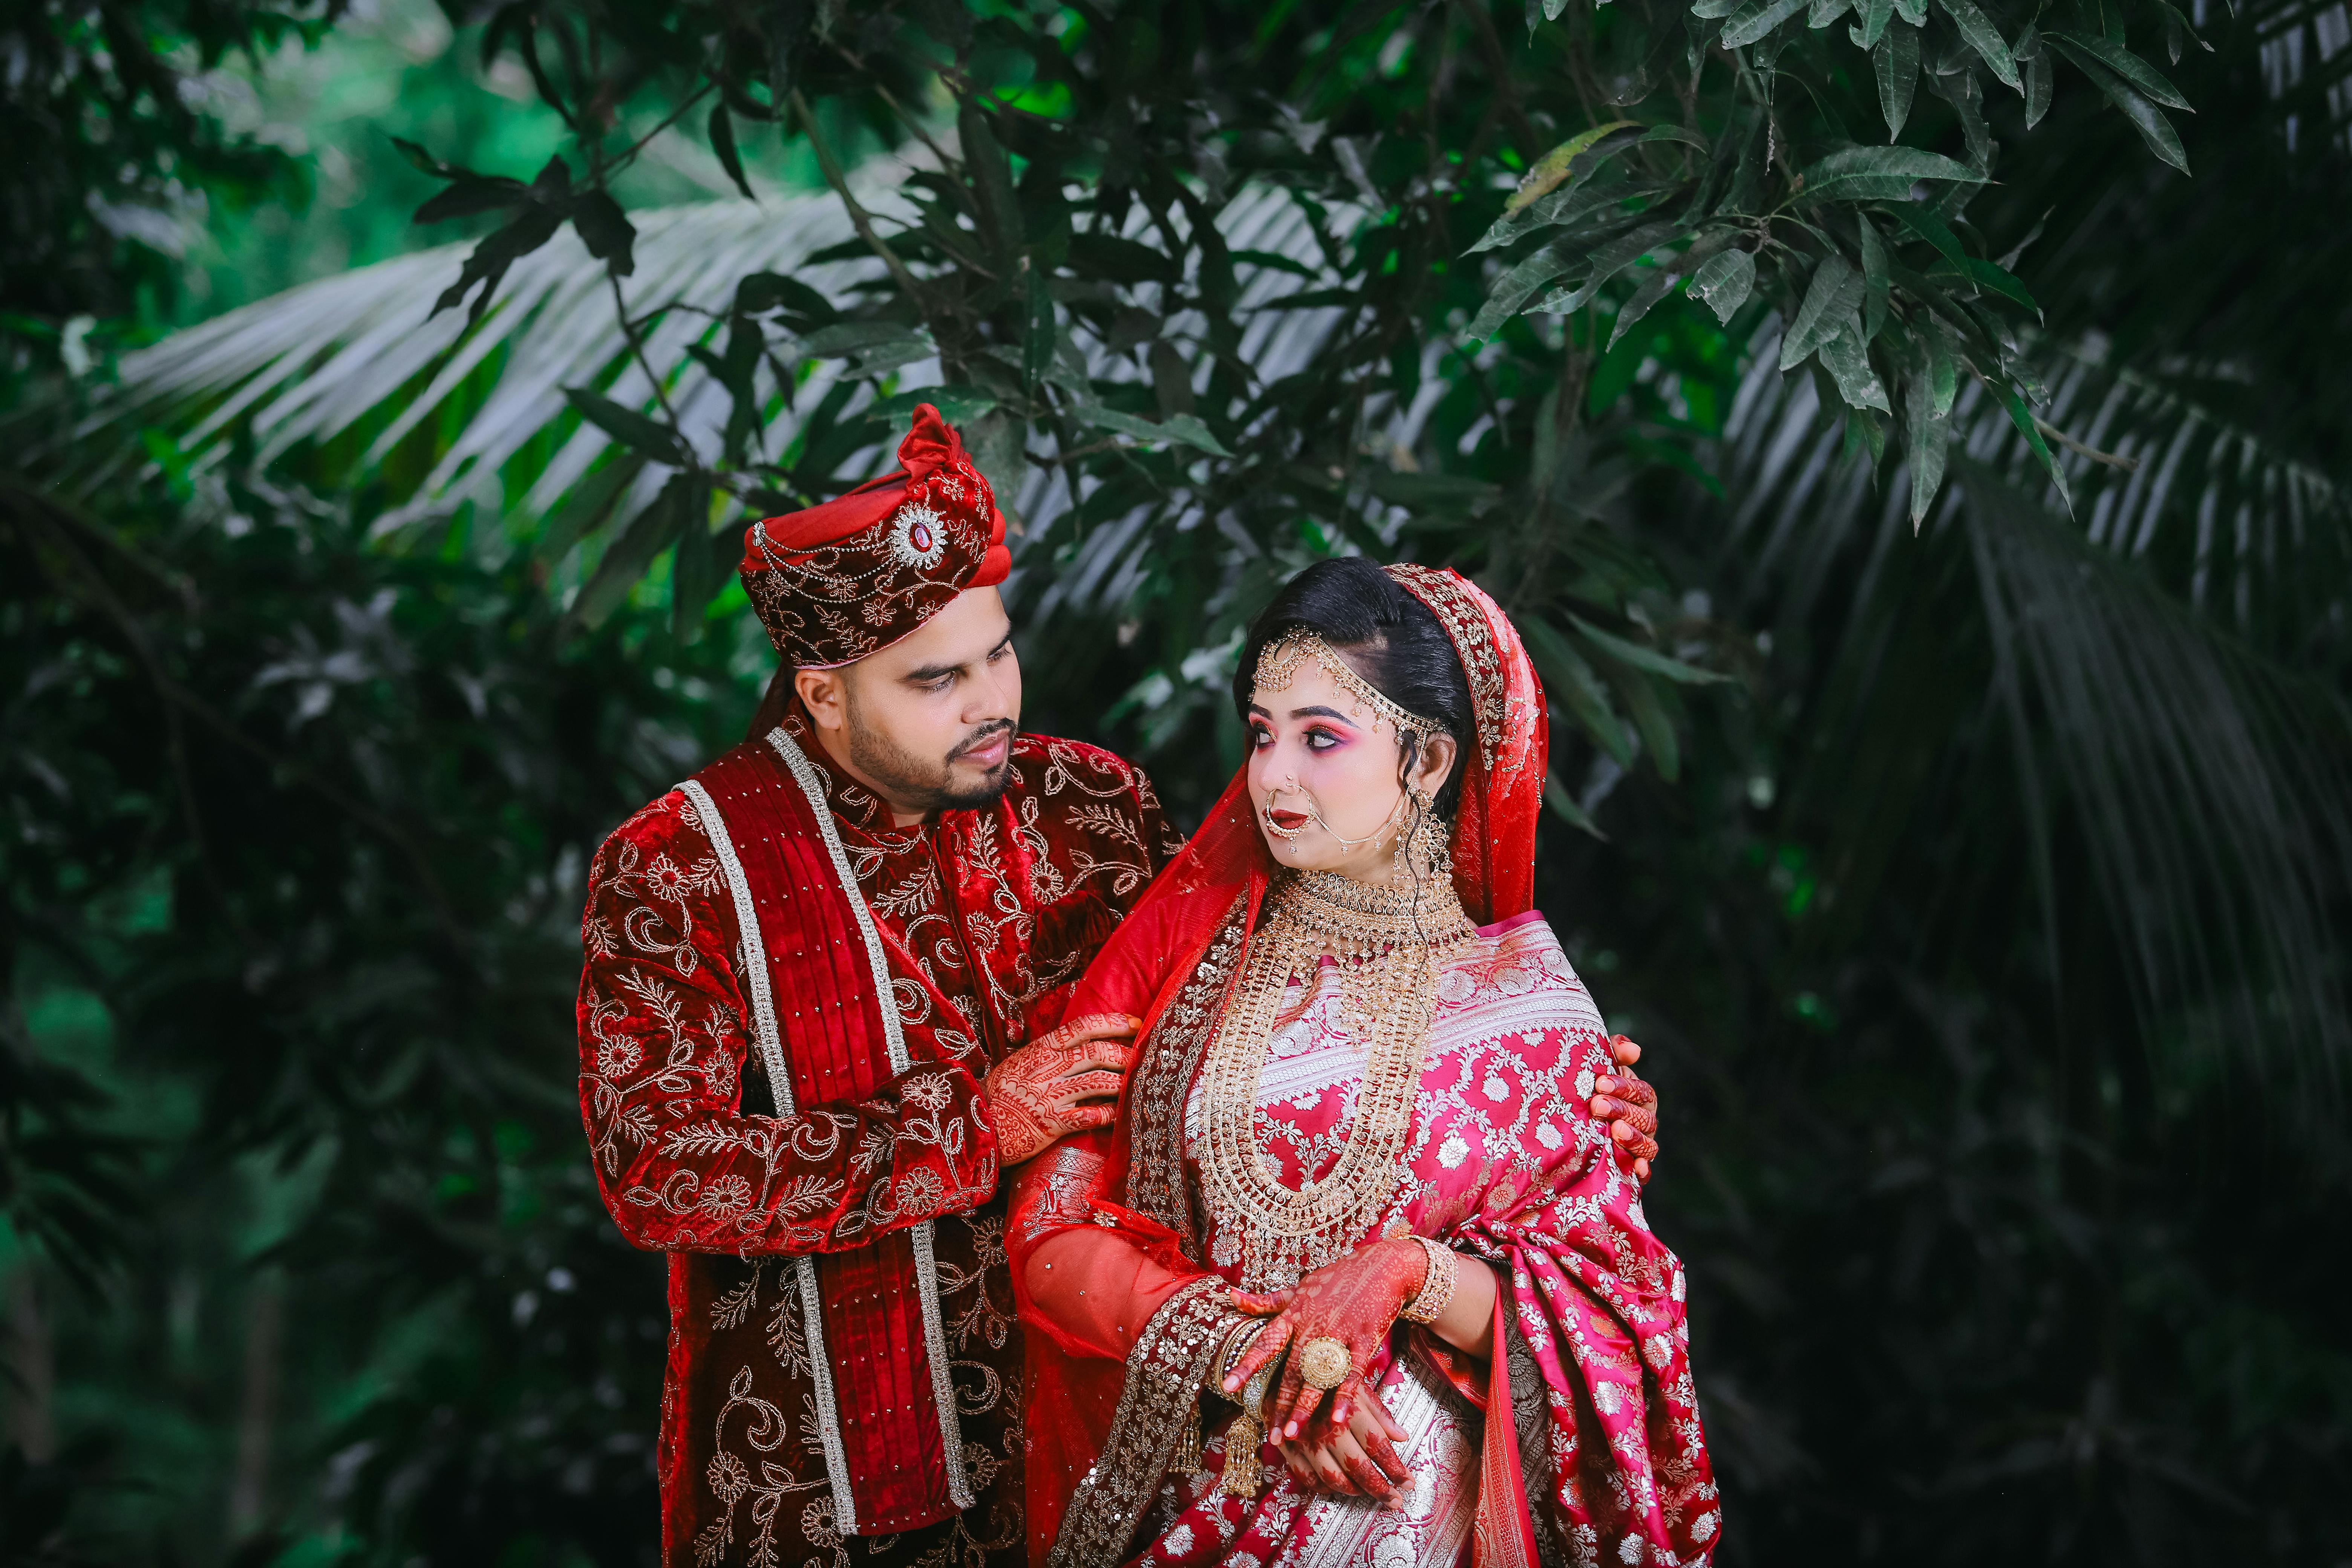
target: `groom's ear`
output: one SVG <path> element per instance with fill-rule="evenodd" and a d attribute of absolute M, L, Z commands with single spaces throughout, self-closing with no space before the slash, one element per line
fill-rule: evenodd
<path fill-rule="evenodd" d="M 794 671 L 793 684 L 800 700 L 814 722 L 823 729 L 839 732 L 847 729 L 846 702 L 843 672 L 838 669 L 803 669 Z"/>

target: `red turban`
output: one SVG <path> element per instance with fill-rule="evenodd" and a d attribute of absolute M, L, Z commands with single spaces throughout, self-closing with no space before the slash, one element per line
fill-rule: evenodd
<path fill-rule="evenodd" d="M 928 403 L 914 409 L 912 428 L 899 447 L 900 469 L 814 508 L 763 521 L 748 529 L 740 574 L 755 611 L 784 661 L 795 668 L 835 668 L 862 658 L 910 635 L 965 589 L 1000 584 L 1010 571 L 1004 523 L 988 482 L 968 458 L 959 436 Z"/>

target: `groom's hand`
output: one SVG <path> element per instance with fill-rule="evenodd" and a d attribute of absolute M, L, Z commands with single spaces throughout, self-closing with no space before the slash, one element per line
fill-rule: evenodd
<path fill-rule="evenodd" d="M 1132 1058 L 1132 1047 L 1121 1043 L 1132 1037 L 1140 1021 L 1115 1013 L 1073 1020 L 1010 1054 L 988 1072 L 982 1091 L 998 1141 L 1000 1168 L 1009 1168 L 1033 1158 L 1054 1142 L 1071 1133 L 1108 1125 L 1116 1117 L 1116 1099 Z"/>
<path fill-rule="evenodd" d="M 1633 1170 L 1637 1180 L 1646 1182 L 1660 1148 L 1655 1137 L 1658 1125 L 1657 1097 L 1654 1089 L 1631 1070 L 1642 1055 L 1642 1047 L 1622 1035 L 1615 1035 L 1609 1041 L 1617 1069 L 1596 1079 L 1590 1110 L 1595 1118 L 1611 1123 L 1610 1136 L 1633 1156 Z"/>

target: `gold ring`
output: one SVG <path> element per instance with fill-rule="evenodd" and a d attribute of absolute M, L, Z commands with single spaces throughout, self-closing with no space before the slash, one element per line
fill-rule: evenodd
<path fill-rule="evenodd" d="M 1352 1358 L 1345 1343 L 1338 1338 L 1325 1336 L 1308 1339 L 1301 1345 L 1300 1375 L 1307 1386 L 1326 1392 L 1336 1388 L 1352 1372 Z"/>

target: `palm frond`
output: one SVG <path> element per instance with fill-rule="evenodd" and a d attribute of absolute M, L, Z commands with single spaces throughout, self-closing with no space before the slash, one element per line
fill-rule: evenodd
<path fill-rule="evenodd" d="M 515 265 L 480 322 L 433 309 L 468 247 L 444 246 L 302 286 L 175 334 L 122 361 L 119 395 L 78 431 L 79 483 L 92 486 L 124 464 L 148 461 L 139 432 L 167 434 L 196 472 L 242 455 L 264 465 L 313 453 L 309 477 L 328 489 L 390 478 L 397 495 L 375 528 L 386 535 L 478 503 L 502 517 L 499 548 L 527 544 L 617 446 L 610 435 L 574 414 L 563 389 L 586 386 L 635 411 L 658 412 L 654 386 L 625 336 L 604 268 L 569 230 Z M 828 193 L 772 204 L 719 203 L 637 212 L 636 271 L 621 288 L 630 319 L 645 322 L 643 349 L 687 437 L 707 461 L 717 458 L 731 405 L 728 390 L 690 351 L 711 342 L 743 276 L 764 271 L 788 275 L 833 300 L 852 300 L 884 279 L 883 265 L 867 255 L 812 262 L 856 238 L 840 203 Z M 1277 297 L 1301 287 L 1286 270 L 1239 262 L 1243 354 L 1262 383 L 1295 373 L 1309 361 L 1339 312 L 1330 308 L 1279 309 Z M 1276 189 L 1245 191 L 1221 212 L 1220 234 L 1234 250 L 1309 255 L 1304 214 Z M 802 418 L 845 374 L 841 361 L 818 359 L 786 385 L 789 367 L 771 360 L 756 373 L 773 410 L 761 444 L 771 457 L 791 448 Z M 1046 465 L 1014 476 L 1017 508 L 1033 537 L 1076 500 Z M 1074 333 L 1069 340 L 1090 380 L 1147 380 L 1148 370 Z M 650 463 L 613 514 L 625 518 L 659 491 L 667 469 Z M 939 384 L 936 358 L 902 366 L 890 386 L 903 392 Z M 430 459 L 419 474 L 389 475 L 405 443 L 421 444 Z M 887 181 L 866 176 L 862 201 L 888 213 Z M 885 431 L 845 459 L 843 472 L 868 466 Z M 1192 311 L 1170 318 L 1171 333 L 1203 334 Z M 1090 567 L 1081 574 L 1091 591 L 1119 581 Z M 845 419 L 875 399 L 861 390 L 847 404 Z"/>
<path fill-rule="evenodd" d="M 2352 795 L 2352 727 L 2338 694 L 2280 662 L 2342 617 L 2352 510 L 2334 484 L 2156 382 L 2080 353 L 2057 358 L 2048 424 L 2082 431 L 2066 455 L 2075 513 L 2063 517 L 2041 464 L 2000 407 L 1965 398 L 1954 413 L 1955 485 L 1916 542 L 1904 523 L 1907 478 L 1849 457 L 1843 429 L 1822 421 L 1811 386 L 1775 375 L 1765 342 L 1727 428 L 1724 480 L 1734 496 L 1730 553 L 1748 594 L 1800 644 L 1809 626 L 1827 628 L 1830 703 L 1817 733 L 1839 763 L 1813 769 L 1811 814 L 1846 837 L 1849 865 L 1884 866 L 1886 851 L 1858 839 L 1903 834 L 1920 802 L 1974 819 L 1972 854 L 2034 883 L 2057 981 L 2065 973 L 2053 858 L 2084 854 L 2151 1039 L 2207 1048 L 2332 1089 L 2352 1037 L 2332 921 L 2352 891 L 2352 849 L 2339 805 Z M 1997 806 L 1934 793 L 1969 767 Z M 2014 778 L 1983 774 L 1985 749 L 2007 747 Z M 1913 756 L 1855 759 L 1864 741 Z M 1938 622 L 1925 658 L 1916 622 Z M 2143 458 L 2127 470 L 2092 453 Z"/>

